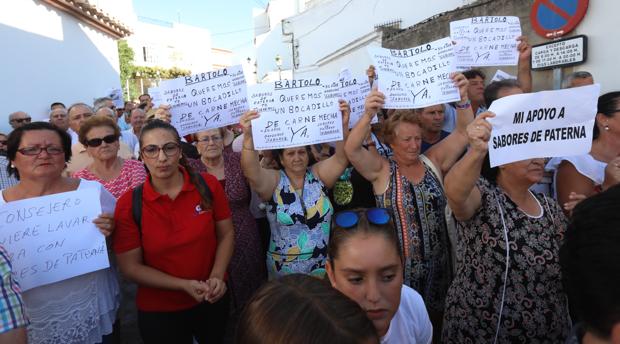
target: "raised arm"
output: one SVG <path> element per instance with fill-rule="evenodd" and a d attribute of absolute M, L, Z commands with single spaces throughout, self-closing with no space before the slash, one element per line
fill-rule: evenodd
<path fill-rule="evenodd" d="M 365 109 L 364 113 L 356 125 L 351 131 L 344 147 L 348 159 L 355 168 L 364 178 L 373 183 L 378 179 L 384 163 L 385 159 L 381 157 L 376 150 L 367 150 L 362 147 L 363 142 L 369 134 L 371 128 L 370 124 L 372 119 L 384 104 L 384 96 L 380 91 L 372 90 L 365 100 Z"/>
<path fill-rule="evenodd" d="M 527 36 L 519 36 L 517 39 L 519 42 L 517 49 L 519 52 L 519 56 L 517 70 L 517 79 L 524 93 L 532 92 L 533 87 L 532 86 L 531 63 L 530 59 L 532 50 L 531 45 L 529 44 Z"/>
<path fill-rule="evenodd" d="M 494 117 L 494 113 L 486 112 L 477 117 L 468 127 L 467 129 L 470 148 L 463 158 L 458 161 L 449 171 L 444 180 L 444 186 L 447 199 L 455 217 L 460 221 L 464 221 L 470 219 L 481 205 L 481 195 L 479 190 L 475 185 L 480 175 L 481 168 L 488 150 L 488 143 L 491 133 L 491 125 L 485 118 Z"/>
<path fill-rule="evenodd" d="M 327 188 L 332 188 L 349 164 L 347 157 L 344 150 L 344 145 L 349 134 L 350 105 L 344 100 L 339 101 L 340 110 L 342 114 L 343 140 L 336 142 L 335 154 L 329 158 L 317 163 L 313 167 L 313 171 Z"/>
<path fill-rule="evenodd" d="M 278 182 L 278 171 L 261 168 L 258 152 L 254 149 L 251 120 L 259 117 L 258 111 L 248 111 L 241 116 L 240 125 L 242 126 L 244 135 L 243 140 L 243 146 L 241 156 L 241 166 L 245 176 L 250 186 L 259 196 L 263 200 L 269 200 L 272 196 Z"/>
<path fill-rule="evenodd" d="M 474 120 L 474 115 L 468 97 L 467 89 L 469 83 L 466 77 L 460 73 L 452 73 L 451 78 L 459 90 L 461 100 L 456 104 L 457 116 L 455 129 L 447 137 L 430 148 L 424 154 L 433 161 L 434 165 L 441 169 L 443 176 L 447 173 L 464 151 L 468 142 L 467 126 Z"/>

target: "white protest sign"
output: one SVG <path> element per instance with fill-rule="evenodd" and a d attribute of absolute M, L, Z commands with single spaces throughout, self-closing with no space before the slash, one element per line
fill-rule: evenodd
<path fill-rule="evenodd" d="M 486 66 L 517 65 L 518 59 L 517 43 L 516 38 L 521 36 L 521 30 L 519 18 L 515 16 L 485 16 L 481 17 L 476 17 L 450 22 L 450 35 L 452 40 L 456 42 L 455 51 L 458 66 Z"/>
<path fill-rule="evenodd" d="M 360 75 L 355 77 L 354 78 L 348 70 L 345 70 L 340 73 L 338 81 L 340 84 L 340 90 L 343 99 L 349 103 L 351 110 L 349 122 L 349 128 L 354 127 L 364 113 L 365 100 L 371 90 L 371 87 L 367 76 Z M 377 119 L 375 115 L 371 123 L 377 123 Z"/>
<path fill-rule="evenodd" d="M 454 50 L 451 41 L 448 37 L 419 46 L 402 50 L 393 50 L 375 47 L 367 47 L 377 72 L 380 77 L 377 81 L 379 91 L 383 92 L 386 96 L 384 108 L 389 109 L 404 109 L 419 108 L 456 101 L 460 100 L 458 89 L 450 78 L 450 73 L 455 70 Z"/>
<path fill-rule="evenodd" d="M 182 136 L 204 130 L 216 128 L 238 123 L 241 115 L 248 110 L 246 84 L 242 67 L 234 66 L 215 71 L 200 73 L 161 82 L 159 87 L 163 102 L 171 106 L 172 124 Z"/>
<path fill-rule="evenodd" d="M 62 193 L 6 203 L 0 207 L 0 243 L 7 251 L 11 257 L 13 276 L 24 290 L 59 281 L 109 267 L 108 253 L 105 238 L 92 222 L 101 212 L 99 192 L 91 187 L 83 190 Z"/>
<path fill-rule="evenodd" d="M 513 79 L 515 80 L 518 78 L 517 77 L 505 72 L 500 69 L 498 69 L 492 79 L 491 82 L 500 81 L 509 79 Z"/>
<path fill-rule="evenodd" d="M 497 115 L 489 120 L 493 127 L 491 139 L 489 143 L 489 151 L 491 167 L 522 160 L 539 157 L 555 157 L 585 154 L 590 151 L 592 140 L 592 130 L 594 125 L 600 86 L 596 84 L 582 87 L 509 96 L 497 100 L 492 103 L 489 110 Z"/>
<path fill-rule="evenodd" d="M 248 98 L 251 108 L 259 111 L 260 117 L 252 121 L 252 130 L 255 149 L 259 150 L 295 147 L 326 142 L 343 140 L 342 120 L 338 101 L 341 96 L 339 88 L 339 83 L 335 81 L 325 82 L 318 78 L 307 79 L 285 80 L 268 83 L 253 85 L 248 88 Z"/>
<path fill-rule="evenodd" d="M 154 108 L 166 103 L 162 100 L 162 96 L 160 92 L 159 87 L 150 87 L 152 88 L 148 88 L 148 94 L 150 95 L 152 103 Z"/>
<path fill-rule="evenodd" d="M 107 93 L 109 98 L 111 98 L 114 104 L 117 108 L 123 108 L 124 106 L 123 94 L 121 89 L 120 88 L 116 88 L 114 89 L 110 89 Z"/>

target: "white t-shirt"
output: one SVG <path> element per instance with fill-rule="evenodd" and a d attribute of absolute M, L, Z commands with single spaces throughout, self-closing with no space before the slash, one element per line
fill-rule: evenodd
<path fill-rule="evenodd" d="M 422 297 L 413 289 L 403 284 L 401 291 L 401 299 L 399 307 L 390 323 L 388 331 L 381 339 L 381 344 L 402 344 L 406 343 L 425 344 L 430 344 L 432 340 L 433 328 L 431 323 Z"/>
<path fill-rule="evenodd" d="M 139 142 L 138 138 L 134 133 L 132 128 L 128 129 L 130 130 L 122 131 L 121 134 L 120 140 L 122 141 L 129 146 L 130 151 L 130 153 L 131 151 L 135 158 L 136 156 L 135 152 L 137 147 L 139 146 Z"/>
<path fill-rule="evenodd" d="M 606 163 L 596 160 L 591 154 L 583 154 L 585 155 L 552 158 L 545 167 L 546 170 L 553 171 L 554 175 L 553 185 L 554 187 L 554 198 L 557 198 L 557 186 L 556 188 L 557 171 L 562 161 L 567 161 L 572 164 L 579 173 L 591 180 L 596 185 L 602 185 L 605 175 L 605 169 L 607 165 Z"/>

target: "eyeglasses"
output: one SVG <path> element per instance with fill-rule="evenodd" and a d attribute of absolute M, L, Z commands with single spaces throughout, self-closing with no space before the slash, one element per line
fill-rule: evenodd
<path fill-rule="evenodd" d="M 37 146 L 35 147 L 27 147 L 19 149 L 17 151 L 22 154 L 28 156 L 38 156 L 44 149 L 48 154 L 53 155 L 57 155 L 64 154 L 64 151 L 62 147 L 53 146 L 49 146 L 43 147 Z"/>
<path fill-rule="evenodd" d="M 94 138 L 86 141 L 86 146 L 91 147 L 96 147 L 100 146 L 103 142 L 110 144 L 115 142 L 118 140 L 118 136 L 113 134 L 112 135 L 108 135 L 102 138 Z"/>
<path fill-rule="evenodd" d="M 390 219 L 390 216 L 388 210 L 384 208 L 370 208 L 365 210 L 353 211 L 344 211 L 340 212 L 335 215 L 335 224 L 340 227 L 345 229 L 354 227 L 358 224 L 361 212 L 365 212 L 366 217 L 371 224 L 378 225 L 384 225 L 388 223 Z"/>
<path fill-rule="evenodd" d="M 220 136 L 208 136 L 198 139 L 199 142 L 203 142 L 207 143 L 211 142 L 216 143 L 222 141 L 222 137 Z"/>
<path fill-rule="evenodd" d="M 23 118 L 13 119 L 10 121 L 14 122 L 21 123 L 19 124 L 26 122 L 24 123 L 29 123 L 31 122 L 31 118 L 29 117 L 25 117 L 27 118 Z"/>
<path fill-rule="evenodd" d="M 173 142 L 169 142 L 160 147 L 156 145 L 149 145 L 142 148 L 141 151 L 144 156 L 148 158 L 155 158 L 159 156 L 160 149 L 162 150 L 167 158 L 175 155 L 180 152 L 180 145 Z"/>

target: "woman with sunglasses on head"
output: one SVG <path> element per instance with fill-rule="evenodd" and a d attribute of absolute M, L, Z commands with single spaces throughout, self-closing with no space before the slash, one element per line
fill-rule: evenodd
<path fill-rule="evenodd" d="M 113 327 L 119 305 L 119 288 L 116 274 L 111 267 L 27 290 L 23 294 L 23 300 L 30 323 L 28 327 L 28 343 L 114 343 Z M 106 236 L 115 230 L 113 215 L 116 199 L 97 182 L 65 177 L 62 174 L 67 162 L 71 157 L 71 138 L 65 131 L 45 122 L 34 122 L 16 129 L 8 136 L 7 156 L 11 163 L 9 173 L 14 174 L 19 178 L 19 184 L 1 191 L 0 204 L 43 196 L 79 190 L 94 189 L 100 194 L 100 199 L 92 201 L 100 203 L 103 214 L 93 221 L 99 230 Z"/>
<path fill-rule="evenodd" d="M 335 214 L 328 248 L 329 258 L 327 264 L 327 273 L 332 286 L 354 300 L 365 310 L 367 315 L 374 323 L 377 333 L 381 338 L 381 343 L 431 343 L 433 330 L 427 311 L 421 296 L 414 290 L 403 284 L 403 266 L 398 239 L 388 211 L 383 208 L 369 208 L 342 212 Z"/>
<path fill-rule="evenodd" d="M 100 182 L 117 199 L 128 190 L 133 188 L 144 182 L 146 178 L 146 171 L 142 162 L 131 159 L 124 159 L 118 156 L 120 131 L 118 127 L 114 121 L 108 117 L 104 116 L 92 116 L 82 124 L 79 134 L 79 141 L 84 145 L 89 156 L 93 158 L 93 162 L 85 168 L 74 173 L 73 177 Z"/>
<path fill-rule="evenodd" d="M 265 169 L 260 165 L 258 152 L 254 149 L 251 120 L 259 117 L 258 111 L 248 111 L 241 117 L 240 122 L 244 132 L 241 166 L 251 187 L 261 199 L 267 202 L 267 217 L 272 231 L 267 256 L 267 268 L 269 279 L 293 273 L 311 274 L 320 277 L 324 277 L 330 229 L 330 221 L 333 210 L 326 191 L 334 185 L 349 163 L 344 152 L 344 142 L 348 134 L 348 124 L 350 112 L 349 105 L 341 99 L 339 108 L 342 113 L 344 140 L 336 143 L 336 153 L 331 157 L 309 167 L 310 148 L 306 146 L 276 150 L 274 156 L 280 166 L 279 170 Z"/>
<path fill-rule="evenodd" d="M 214 176 L 207 174 L 197 174 L 188 166 L 181 152 L 180 144 L 181 140 L 175 128 L 159 120 L 154 120 L 143 127 L 140 136 L 140 155 L 148 170 L 150 176 L 141 187 L 126 193 L 119 199 L 115 214 L 118 225 L 114 238 L 114 247 L 121 272 L 128 278 L 139 285 L 137 298 L 138 324 L 144 343 L 192 343 L 193 338 L 200 343 L 218 343 L 222 341 L 228 316 L 228 297 L 225 275 L 233 251 L 234 235 L 230 209 L 223 189 Z"/>

